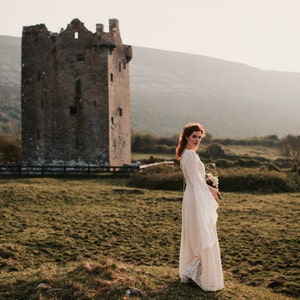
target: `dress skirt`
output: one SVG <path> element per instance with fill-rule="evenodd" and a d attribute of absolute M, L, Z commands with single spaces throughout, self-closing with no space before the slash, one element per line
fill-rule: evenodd
<path fill-rule="evenodd" d="M 206 291 L 216 291 L 224 288 L 224 283 L 219 245 L 216 224 L 218 216 L 216 211 L 218 207 L 216 200 L 212 196 L 206 184 L 204 166 L 196 153 L 190 152 L 192 150 L 186 150 L 181 159 L 181 164 L 186 182 L 186 188 L 184 192 L 182 207 L 182 225 L 180 249 L 179 270 L 181 281 L 186 283 L 192 280 L 202 289 Z"/>

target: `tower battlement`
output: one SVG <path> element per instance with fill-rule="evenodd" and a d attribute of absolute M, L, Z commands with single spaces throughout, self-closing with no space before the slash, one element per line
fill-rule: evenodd
<path fill-rule="evenodd" d="M 22 159 L 24 164 L 94 164 L 120 165 L 131 162 L 130 123 L 130 95 L 129 62 L 132 57 L 132 50 L 131 46 L 123 44 L 119 30 L 119 21 L 115 19 L 109 19 L 109 31 L 105 33 L 103 24 L 97 24 L 95 33 L 90 32 L 79 19 L 73 19 L 66 29 L 61 29 L 59 33 L 50 32 L 44 24 L 23 27 L 22 41 Z"/>

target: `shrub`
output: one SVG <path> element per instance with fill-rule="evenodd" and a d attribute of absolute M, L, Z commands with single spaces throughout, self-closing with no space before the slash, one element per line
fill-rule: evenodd
<path fill-rule="evenodd" d="M 295 192 L 300 191 L 300 179 L 298 173 L 290 174 L 282 172 L 264 170 L 256 168 L 258 169 L 218 169 L 220 186 L 219 187 L 221 192 L 261 192 L 265 193 L 284 192 Z M 183 189 L 183 177 L 182 172 L 178 166 L 171 167 L 169 166 L 159 166 L 145 169 L 140 172 L 131 174 L 129 180 L 128 185 L 134 187 L 150 189 L 169 190 L 179 191 Z"/>
<path fill-rule="evenodd" d="M 300 190 L 300 187 L 297 178 L 282 172 L 262 170 L 260 169 L 251 170 L 247 169 L 243 169 L 232 172 L 222 172 L 223 174 L 219 176 L 220 188 L 221 191 L 236 192 L 271 192 L 269 193 L 278 192 L 295 192 Z"/>
<path fill-rule="evenodd" d="M 0 163 L 20 163 L 21 161 L 21 141 L 17 138 L 7 137 L 0 135 Z"/>
<path fill-rule="evenodd" d="M 161 165 L 163 166 L 152 167 L 144 169 L 140 172 L 131 174 L 129 180 L 128 185 L 140 188 L 154 189 L 163 190 L 179 190 L 183 188 L 183 180 L 182 173 L 179 167 L 172 167 L 165 165 Z"/>
<path fill-rule="evenodd" d="M 216 166 L 219 168 L 229 168 L 233 166 L 233 162 L 229 160 L 225 159 L 218 159 L 216 162 Z"/>
<path fill-rule="evenodd" d="M 224 155 L 224 151 L 222 147 L 220 147 L 222 146 L 216 143 L 214 143 L 209 145 L 208 144 L 206 151 L 209 157 L 216 157 Z"/>
<path fill-rule="evenodd" d="M 261 162 L 255 159 L 240 159 L 234 163 L 235 166 L 247 168 L 253 168 L 260 167 L 262 165 Z"/>

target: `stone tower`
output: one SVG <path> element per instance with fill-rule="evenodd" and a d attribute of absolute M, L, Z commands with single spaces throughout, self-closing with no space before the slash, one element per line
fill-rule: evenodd
<path fill-rule="evenodd" d="M 22 44 L 22 154 L 23 164 L 82 165 L 103 164 L 113 166 L 120 166 L 131 161 L 130 108 L 129 63 L 132 57 L 132 46 L 123 45 L 119 30 L 119 22 L 115 19 L 109 19 L 109 32 L 104 32 L 103 24 L 97 24 L 95 33 L 90 32 L 79 19 L 73 19 L 66 29 L 62 29 L 59 34 L 49 32 L 44 24 L 23 27 Z"/>

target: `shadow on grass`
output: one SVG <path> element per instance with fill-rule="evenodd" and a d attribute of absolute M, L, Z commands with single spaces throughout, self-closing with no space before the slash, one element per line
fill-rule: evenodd
<path fill-rule="evenodd" d="M 190 284 L 190 283 L 187 284 L 181 283 L 179 279 L 175 281 L 172 281 L 169 285 L 168 289 L 166 291 L 162 291 L 158 296 L 157 294 L 155 299 L 168 300 L 174 299 L 175 300 L 201 299 L 213 300 L 222 299 L 223 299 L 221 295 L 222 291 L 214 292 L 208 292 L 204 291 L 199 287 L 194 284 Z"/>
<path fill-rule="evenodd" d="M 123 264 L 119 265 L 108 259 L 106 262 L 92 266 L 87 262 L 80 265 L 66 272 L 44 275 L 37 271 L 31 274 L 33 278 L 26 280 L 13 280 L 7 281 L 5 285 L 1 285 L 0 292 L 1 299 L 35 300 L 92 300 L 90 299 L 98 300 L 139 299 L 179 300 L 198 299 L 226 299 L 219 296 L 219 292 L 204 292 L 200 288 L 190 284 L 182 284 L 179 279 L 166 276 L 164 273 L 161 278 L 143 268 L 139 269 L 133 266 Z M 131 288 L 139 290 L 139 295 L 135 296 L 130 296 L 126 295 L 126 291 Z"/>

